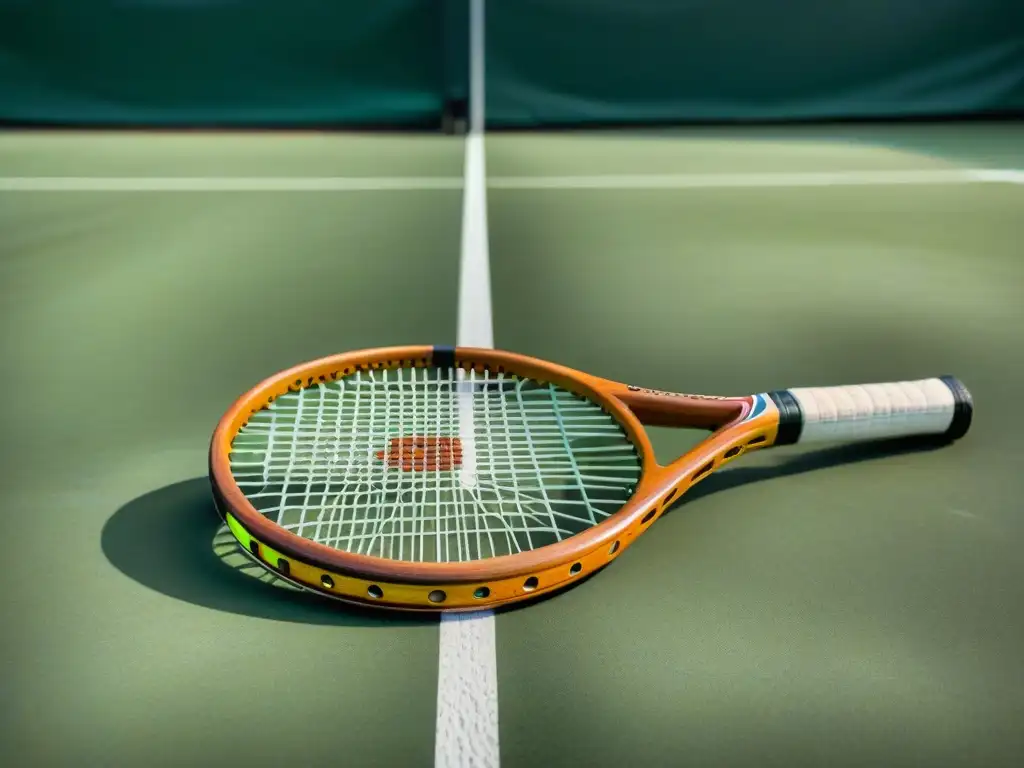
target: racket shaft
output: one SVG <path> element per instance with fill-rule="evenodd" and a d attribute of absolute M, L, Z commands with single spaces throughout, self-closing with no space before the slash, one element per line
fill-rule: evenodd
<path fill-rule="evenodd" d="M 969 428 L 973 407 L 970 393 L 956 378 L 946 376 L 914 381 L 827 387 L 797 388 L 769 393 L 780 409 L 779 438 L 775 444 L 817 442 L 850 442 L 912 436 L 936 435 L 953 441 L 963 436 Z"/>

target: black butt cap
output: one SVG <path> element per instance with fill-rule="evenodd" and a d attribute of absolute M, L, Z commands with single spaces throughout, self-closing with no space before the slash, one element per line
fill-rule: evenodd
<path fill-rule="evenodd" d="M 973 398 L 962 382 L 952 376 L 943 376 L 939 378 L 950 390 L 954 397 L 954 411 L 952 420 L 943 437 L 951 441 L 956 440 L 964 436 L 970 428 L 973 414 Z"/>

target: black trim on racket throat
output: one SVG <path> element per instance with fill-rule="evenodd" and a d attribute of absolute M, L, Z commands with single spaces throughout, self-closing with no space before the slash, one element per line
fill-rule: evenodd
<path fill-rule="evenodd" d="M 797 443 L 802 432 L 803 416 L 799 403 L 789 390 L 777 390 L 767 393 L 775 404 L 779 412 L 779 422 L 778 431 L 774 445 L 789 445 Z"/>
<path fill-rule="evenodd" d="M 951 441 L 959 439 L 966 434 L 971 424 L 973 412 L 973 403 L 971 395 L 962 382 L 952 376 L 946 376 L 938 377 L 950 389 L 954 398 L 954 408 L 952 420 L 943 437 Z"/>

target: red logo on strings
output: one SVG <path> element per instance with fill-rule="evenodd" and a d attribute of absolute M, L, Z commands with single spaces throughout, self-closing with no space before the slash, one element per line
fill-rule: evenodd
<path fill-rule="evenodd" d="M 377 451 L 376 456 L 390 467 L 408 471 L 450 471 L 460 466 L 462 462 L 462 445 L 459 438 L 435 436 L 392 437 L 387 451 Z"/>

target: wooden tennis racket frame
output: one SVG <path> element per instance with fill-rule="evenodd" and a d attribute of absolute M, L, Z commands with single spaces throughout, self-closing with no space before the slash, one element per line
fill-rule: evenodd
<path fill-rule="evenodd" d="M 373 349 L 331 356 L 296 366 L 268 378 L 240 397 L 221 419 L 212 438 L 209 457 L 210 476 L 216 508 L 241 546 L 265 567 L 302 588 L 352 603 L 410 611 L 469 611 L 505 605 L 556 591 L 597 571 L 617 557 L 687 489 L 745 452 L 773 445 L 778 432 L 779 411 L 771 400 L 761 395 L 734 398 L 678 394 L 629 386 L 526 356 L 488 349 L 411 346 Z M 274 524 L 256 510 L 234 481 L 229 460 L 232 441 L 251 416 L 281 395 L 363 371 L 437 365 L 440 358 L 463 370 L 503 372 L 551 383 L 593 400 L 622 425 L 641 456 L 642 475 L 633 495 L 624 507 L 597 525 L 571 537 L 536 550 L 475 561 L 445 563 L 398 561 L 341 551 L 298 536 Z M 643 425 L 709 428 L 714 434 L 666 467 L 658 464 Z"/>

